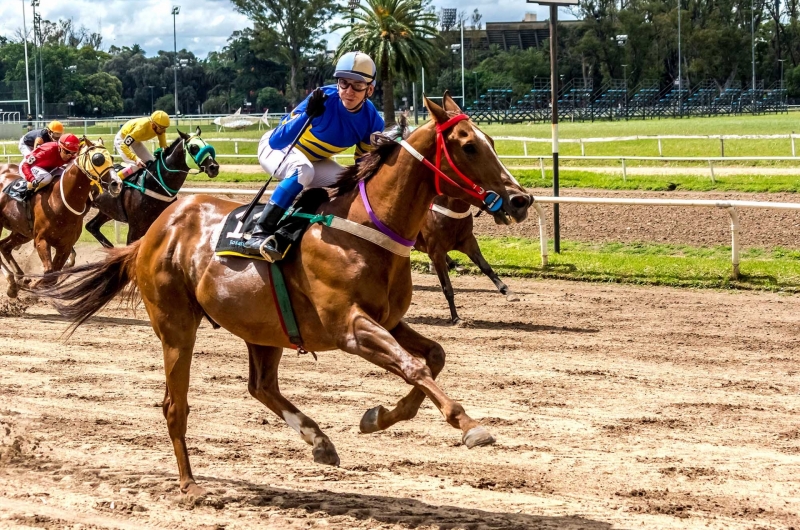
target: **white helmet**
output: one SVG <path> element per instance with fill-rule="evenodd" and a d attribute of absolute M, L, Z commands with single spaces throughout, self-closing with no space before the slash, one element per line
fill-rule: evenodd
<path fill-rule="evenodd" d="M 342 78 L 365 82 L 374 86 L 376 82 L 376 75 L 377 71 L 374 61 L 366 54 L 362 52 L 357 51 L 344 54 L 337 62 L 333 78 Z"/>

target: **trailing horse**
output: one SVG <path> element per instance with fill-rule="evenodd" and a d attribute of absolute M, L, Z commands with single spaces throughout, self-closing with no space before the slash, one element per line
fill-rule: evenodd
<path fill-rule="evenodd" d="M 449 271 L 455 264 L 446 253 L 454 250 L 464 253 L 487 276 L 491 279 L 501 294 L 505 295 L 508 301 L 518 301 L 519 299 L 498 276 L 483 256 L 478 243 L 473 233 L 473 221 L 470 204 L 454 197 L 438 196 L 433 202 L 415 244 L 415 249 L 428 254 L 439 279 L 443 292 L 448 303 L 453 323 L 460 323 L 461 319 L 457 313 L 454 298 L 454 291 L 449 278 Z"/>
<path fill-rule="evenodd" d="M 141 184 L 135 183 L 135 177 L 125 181 L 122 193 L 115 197 L 107 192 L 101 194 L 94 199 L 92 205 L 100 211 L 86 224 L 86 228 L 105 248 L 112 248 L 113 244 L 100 232 L 102 225 L 111 220 L 128 223 L 127 244 L 140 239 L 155 220 L 176 198 L 190 171 L 204 172 L 211 178 L 217 177 L 220 165 L 216 162 L 214 148 L 200 138 L 201 131 L 198 126 L 195 136 L 178 131 L 179 136 L 166 150 L 157 152 L 156 159 L 147 165 L 143 173 L 144 178 Z"/>
<path fill-rule="evenodd" d="M 461 198 L 475 206 L 489 210 L 499 225 L 523 221 L 533 200 L 510 176 L 498 159 L 491 139 L 479 130 L 446 93 L 442 107 L 425 99 L 433 121 L 415 130 L 403 144 L 387 140 L 361 162 L 344 172 L 332 198 L 317 210 L 316 221 L 304 234 L 300 244 L 280 264 L 304 347 L 314 352 L 337 349 L 359 356 L 400 377 L 414 388 L 390 410 L 380 405 L 366 411 L 360 423 L 361 432 L 372 433 L 413 417 L 428 396 L 450 425 L 460 430 L 464 444 L 469 448 L 493 443 L 495 439 L 434 381 L 444 367 L 445 353 L 440 345 L 414 331 L 402 319 L 410 305 L 412 294 L 410 248 L 438 191 Z M 60 312 L 72 321 L 72 331 L 121 292 L 141 297 L 155 332 L 163 344 L 167 388 L 162 408 L 178 463 L 181 491 L 194 495 L 204 493 L 192 476 L 186 442 L 190 369 L 198 326 L 205 317 L 244 340 L 249 352 L 249 392 L 292 427 L 311 446 L 314 461 L 337 466 L 340 458 L 328 436 L 279 392 L 277 374 L 283 349 L 294 346 L 284 328 L 283 311 L 273 299 L 272 283 L 276 265 L 262 261 L 214 254 L 225 217 L 240 204 L 199 194 L 173 203 L 155 222 L 142 239 L 125 248 L 109 250 L 105 260 L 59 273 L 62 283 L 40 294 L 54 300 Z M 447 160 L 439 169 L 432 164 L 437 152 Z"/>
<path fill-rule="evenodd" d="M 33 239 L 34 245 L 43 265 L 44 273 L 62 270 L 82 232 L 83 219 L 89 209 L 88 204 L 91 189 L 95 184 L 99 187 L 101 180 L 107 182 L 111 194 L 119 194 L 122 185 L 113 168 L 111 155 L 100 142 L 96 145 L 85 139 L 76 159 L 68 165 L 65 171 L 48 186 L 38 191 L 29 199 L 23 202 L 13 199 L 6 193 L 0 193 L 0 225 L 12 233 L 0 241 L 0 267 L 8 283 L 7 295 L 15 299 L 19 289 L 17 281 L 25 274 L 11 253 L 14 248 Z M 0 166 L 0 189 L 4 190 L 21 176 L 17 165 Z M 55 256 L 50 252 L 55 249 Z"/>

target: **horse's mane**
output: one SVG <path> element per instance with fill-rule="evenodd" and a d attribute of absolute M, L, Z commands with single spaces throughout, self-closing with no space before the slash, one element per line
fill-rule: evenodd
<path fill-rule="evenodd" d="M 164 156 L 169 156 L 177 145 L 182 139 L 180 135 L 164 150 Z"/>
<path fill-rule="evenodd" d="M 352 191 L 361 180 L 365 181 L 372 177 L 388 157 L 401 146 L 394 140 L 399 137 L 405 139 L 410 135 L 411 131 L 408 126 L 407 118 L 402 114 L 396 125 L 380 133 L 374 133 L 372 139 L 375 145 L 375 149 L 361 157 L 358 163 L 346 167 L 340 174 L 336 184 L 331 187 L 331 197 L 336 197 Z"/>

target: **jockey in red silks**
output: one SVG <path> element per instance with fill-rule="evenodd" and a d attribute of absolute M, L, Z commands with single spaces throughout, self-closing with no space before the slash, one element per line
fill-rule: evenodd
<path fill-rule="evenodd" d="M 23 161 L 20 165 L 20 169 L 23 176 L 28 182 L 28 190 L 32 193 L 44 187 L 63 172 L 64 166 L 76 157 L 80 148 L 80 140 L 73 134 L 66 134 L 60 138 L 58 142 L 51 142 L 45 143 L 33 150 Z"/>

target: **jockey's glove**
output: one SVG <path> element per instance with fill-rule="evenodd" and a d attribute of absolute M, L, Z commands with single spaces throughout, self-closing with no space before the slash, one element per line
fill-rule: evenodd
<path fill-rule="evenodd" d="M 328 97 L 320 88 L 314 90 L 309 98 L 306 109 L 306 113 L 309 118 L 313 119 L 323 115 L 325 111 L 325 102 Z"/>

